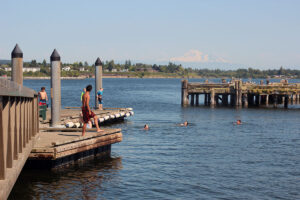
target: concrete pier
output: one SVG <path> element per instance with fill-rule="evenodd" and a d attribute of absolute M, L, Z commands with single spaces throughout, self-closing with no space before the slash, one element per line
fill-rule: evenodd
<path fill-rule="evenodd" d="M 23 53 L 18 44 L 17 43 L 11 54 L 11 58 L 12 72 L 11 80 L 14 82 L 19 83 L 17 84 L 23 85 Z"/>
<path fill-rule="evenodd" d="M 103 71 L 102 67 L 102 63 L 99 57 L 98 57 L 95 63 L 95 108 L 98 109 L 99 105 L 97 97 L 97 91 L 104 86 L 102 86 Z"/>
<path fill-rule="evenodd" d="M 50 58 L 51 64 L 51 126 L 53 127 L 57 126 L 60 122 L 61 102 L 61 79 L 60 81 L 61 73 L 61 65 L 60 56 L 55 48 Z"/>

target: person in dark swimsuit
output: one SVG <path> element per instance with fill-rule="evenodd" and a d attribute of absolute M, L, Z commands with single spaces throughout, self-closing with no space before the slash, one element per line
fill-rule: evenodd
<path fill-rule="evenodd" d="M 84 95 L 83 94 L 82 103 L 82 110 L 83 120 L 84 124 L 82 128 L 82 136 L 86 135 L 85 134 L 87 124 L 91 118 L 94 118 L 95 126 L 96 124 L 97 132 L 103 131 L 99 128 L 98 121 L 98 119 L 96 115 L 90 110 L 89 102 L 90 98 L 90 92 L 92 89 L 92 85 L 88 85 L 86 88 L 86 91 Z"/>

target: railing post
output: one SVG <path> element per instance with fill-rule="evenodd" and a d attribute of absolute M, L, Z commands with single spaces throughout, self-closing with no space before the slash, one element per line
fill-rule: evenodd
<path fill-rule="evenodd" d="M 6 174 L 7 156 L 7 146 L 8 128 L 8 122 L 9 108 L 9 104 L 8 97 L 0 97 L 0 140 L 0 180 L 2 180 L 6 178 Z"/>
<path fill-rule="evenodd" d="M 8 168 L 12 168 L 13 164 L 14 156 L 14 144 L 15 126 L 15 97 L 9 97 L 9 116 L 8 114 L 9 122 L 8 133 L 7 156 L 7 166 Z"/>
<path fill-rule="evenodd" d="M 21 105 L 20 97 L 17 97 L 16 100 L 15 118 L 15 125 L 14 142 L 14 160 L 17 160 L 18 158 L 19 149 L 19 145 L 20 137 L 19 139 L 20 133 L 20 117 L 21 119 L 20 112 L 20 103 Z"/>
<path fill-rule="evenodd" d="M 17 43 L 11 54 L 12 73 L 11 80 L 18 83 L 18 84 L 23 85 L 23 53 L 19 47 Z"/>
<path fill-rule="evenodd" d="M 102 74 L 103 72 L 102 67 L 102 63 L 99 57 L 98 57 L 95 63 L 95 109 L 98 109 L 99 107 L 99 105 L 97 97 L 97 92 L 101 87 L 102 89 L 102 79 L 103 75 Z"/>
<path fill-rule="evenodd" d="M 60 120 L 60 113 L 61 107 L 60 109 L 61 103 L 61 82 L 60 77 L 61 71 L 60 67 L 61 65 L 60 56 L 56 50 L 55 48 L 50 58 L 51 64 L 51 126 L 54 127 L 59 125 L 61 121 Z"/>

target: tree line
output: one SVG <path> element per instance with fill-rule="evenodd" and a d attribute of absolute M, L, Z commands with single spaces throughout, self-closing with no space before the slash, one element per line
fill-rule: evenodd
<path fill-rule="evenodd" d="M 300 78 L 300 70 L 292 69 L 286 69 L 282 67 L 279 69 L 271 69 L 263 70 L 250 68 L 246 69 L 227 70 L 202 68 L 185 68 L 180 64 L 176 64 L 171 62 L 162 65 L 152 64 L 137 63 L 133 64 L 130 60 L 126 60 L 124 64 L 116 63 L 113 60 L 103 62 L 103 67 L 104 73 L 127 74 L 133 74 L 139 77 L 151 74 L 167 75 L 172 75 L 178 77 L 205 77 L 220 78 L 224 77 L 247 78 L 260 78 L 275 77 Z M 76 77 L 82 75 L 93 76 L 95 69 L 94 65 L 90 65 L 87 61 L 83 62 L 64 63 L 63 62 L 61 66 L 63 70 L 64 67 L 71 67 L 70 71 L 62 70 L 62 76 L 69 76 Z M 50 64 L 45 61 L 44 59 L 41 63 L 34 60 L 30 62 L 24 62 L 24 67 L 39 67 L 41 72 L 26 72 L 25 75 L 30 76 L 50 76 L 51 72 L 50 68 Z M 0 71 L 0 75 L 10 75 L 10 72 L 6 72 L 3 67 L 10 67 L 10 64 L 6 64 L 1 66 Z M 84 72 L 79 70 L 84 67 Z"/>

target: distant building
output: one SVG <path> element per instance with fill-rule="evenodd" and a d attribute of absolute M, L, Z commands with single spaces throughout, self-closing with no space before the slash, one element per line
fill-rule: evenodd
<path fill-rule="evenodd" d="M 69 66 L 65 66 L 67 67 L 63 67 L 62 70 L 63 71 L 70 71 L 71 69 L 71 67 Z"/>
<path fill-rule="evenodd" d="M 117 72 L 117 69 L 112 69 L 111 73 L 112 72 Z"/>
<path fill-rule="evenodd" d="M 39 72 L 40 71 L 40 67 L 24 67 L 23 70 L 23 72 Z"/>
<path fill-rule="evenodd" d="M 2 67 L 1 69 L 7 72 L 10 71 L 11 71 L 11 67 Z"/>
<path fill-rule="evenodd" d="M 126 69 L 122 69 L 121 72 L 128 72 L 130 70 Z"/>
<path fill-rule="evenodd" d="M 83 72 L 81 71 L 85 71 L 85 68 L 84 67 L 80 67 L 79 70 L 79 71 Z"/>

